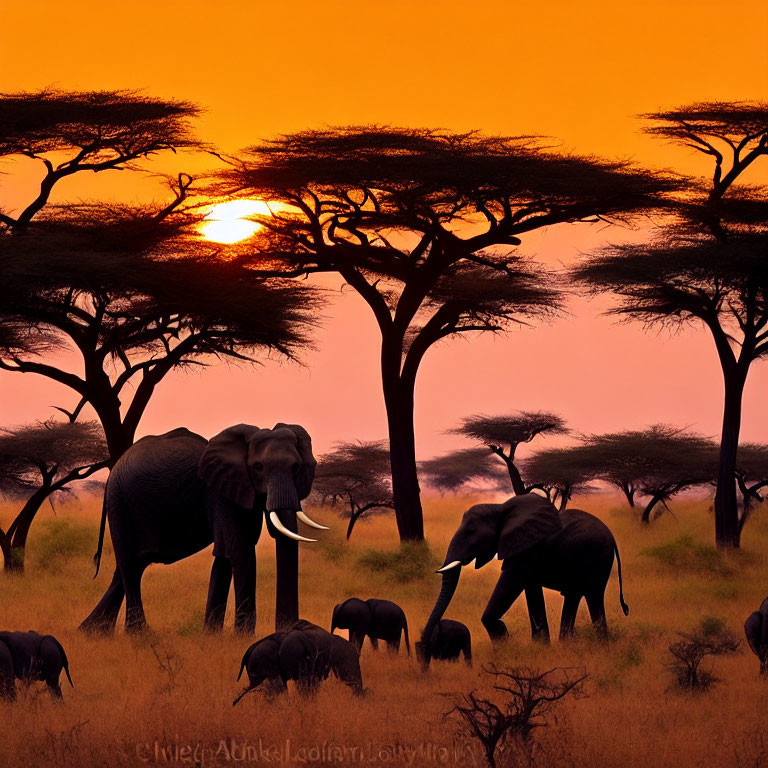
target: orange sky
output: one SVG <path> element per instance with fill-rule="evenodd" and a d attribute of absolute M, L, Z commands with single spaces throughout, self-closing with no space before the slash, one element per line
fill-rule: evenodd
<path fill-rule="evenodd" d="M 533 132 L 559 138 L 565 148 L 698 173 L 709 169 L 704 158 L 641 135 L 634 114 L 699 100 L 766 99 L 768 6 L 763 0 L 633 2 L 396 2 L 219 2 L 136 0 L 130 4 L 71 1 L 4 4 L 0 32 L 0 91 L 56 86 L 68 89 L 143 88 L 154 95 L 184 98 L 200 103 L 207 111 L 199 123 L 201 136 L 229 152 L 276 132 L 341 123 L 387 123 L 512 134 Z M 713 436 L 719 429 L 722 385 L 711 339 L 702 331 L 648 336 L 635 325 L 618 326 L 598 315 L 600 304 L 578 299 L 568 319 L 494 338 L 487 336 L 445 342 L 428 353 L 418 382 L 416 423 L 419 454 L 424 457 L 461 442 L 441 433 L 465 414 L 546 408 L 562 413 L 577 431 L 602 431 L 662 421 L 688 425 Z M 335 440 L 384 437 L 385 423 L 377 367 L 377 334 L 368 308 L 349 290 L 326 310 L 327 321 L 304 368 L 269 361 L 262 369 L 220 367 L 171 377 L 158 391 L 141 427 L 142 435 L 184 424 L 209 436 L 228 424 L 244 421 L 269 426 L 280 420 L 305 424 L 321 452 Z M 1 373 L 0 425 L 47 417 L 50 404 L 71 405 L 74 397 L 40 378 Z M 545 262 L 569 261 L 598 242 L 627 235 L 583 225 L 530 236 L 523 249 Z M 115 172 L 63 184 L 58 193 L 63 199 L 87 195 L 137 198 L 156 191 L 152 185 Z M 743 439 L 768 441 L 768 365 L 756 365 L 746 388 Z M 21 193 L 17 174 L 0 177 L 0 203 L 18 201 Z M 157 165 L 165 170 L 196 170 L 203 160 L 174 156 Z M 768 160 L 748 180 L 766 179 Z"/>

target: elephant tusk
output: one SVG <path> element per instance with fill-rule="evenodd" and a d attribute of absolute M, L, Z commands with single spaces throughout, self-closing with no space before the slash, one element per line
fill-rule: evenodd
<path fill-rule="evenodd" d="M 273 526 L 281 533 L 289 538 L 299 542 L 315 542 L 318 540 L 304 537 L 287 529 L 280 520 L 276 512 L 272 511 L 269 515 L 269 518 Z"/>
<path fill-rule="evenodd" d="M 309 518 L 302 510 L 298 510 L 296 514 L 298 519 L 308 526 L 320 530 L 329 530 L 328 527 L 317 523 Z"/>
<path fill-rule="evenodd" d="M 456 560 L 442 567 L 435 572 L 438 573 L 444 573 L 456 567 L 461 565 L 460 560 Z"/>

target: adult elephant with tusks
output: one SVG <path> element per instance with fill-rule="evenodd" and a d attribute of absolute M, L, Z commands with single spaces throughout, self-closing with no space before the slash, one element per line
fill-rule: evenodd
<path fill-rule="evenodd" d="M 108 519 L 117 566 L 111 583 L 98 605 L 80 626 L 85 631 L 112 632 L 124 597 L 126 601 L 126 631 L 139 631 L 147 626 L 141 596 L 141 578 L 147 566 L 154 563 L 174 563 L 213 544 L 213 561 L 204 623 L 209 630 L 221 630 L 233 576 L 235 597 L 235 629 L 241 632 L 254 632 L 256 619 L 256 546 L 265 517 L 267 529 L 276 542 L 276 625 L 279 630 L 298 621 L 298 542 L 316 541 L 298 534 L 297 520 L 315 529 L 327 529 L 309 519 L 301 510 L 300 502 L 310 494 L 316 466 L 309 433 L 301 426 L 279 423 L 269 430 L 242 423 L 224 430 L 209 441 L 184 428 L 140 439 L 117 461 L 106 484 L 98 549 L 94 559 L 98 573 L 106 523 Z"/>
<path fill-rule="evenodd" d="M 429 640 L 435 627 L 446 611 L 458 585 L 461 567 L 475 562 L 475 568 L 480 568 L 496 557 L 503 561 L 501 574 L 481 619 L 492 640 L 503 640 L 508 634 L 502 618 L 521 593 L 525 591 L 533 638 L 549 642 L 549 631 L 542 588 L 558 589 L 564 597 L 560 634 L 561 640 L 572 633 L 581 597 L 586 598 L 592 621 L 601 637 L 607 636 L 604 602 L 604 593 L 612 568 L 615 553 L 618 563 L 621 606 L 626 616 L 629 609 L 624 601 L 620 559 L 613 535 L 603 522 L 582 510 L 570 509 L 559 514 L 551 502 L 536 494 L 532 493 L 515 497 L 502 504 L 477 504 L 465 512 L 460 525 L 450 542 L 444 564 L 438 571 L 442 576 L 442 587 L 417 647 L 417 655 L 424 662 L 429 660 Z"/>

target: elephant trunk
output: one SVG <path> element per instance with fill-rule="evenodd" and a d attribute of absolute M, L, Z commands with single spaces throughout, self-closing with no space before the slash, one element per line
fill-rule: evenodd
<path fill-rule="evenodd" d="M 280 473 L 273 476 L 270 480 L 267 486 L 267 493 L 266 506 L 267 512 L 271 512 L 275 511 L 279 513 L 286 511 L 297 512 L 300 508 L 299 497 L 292 478 L 286 473 Z"/>
<path fill-rule="evenodd" d="M 430 659 L 430 644 L 433 631 L 445 613 L 455 593 L 459 580 L 461 568 L 461 564 L 457 564 L 443 573 L 441 589 L 431 613 L 422 632 L 420 641 L 417 645 L 417 652 L 421 661 L 426 664 Z"/>
<path fill-rule="evenodd" d="M 286 631 L 299 620 L 298 573 L 298 542 L 287 536 L 280 535 L 276 539 L 276 631 Z M 296 515 L 294 511 L 285 522 L 288 530 L 295 533 L 297 529 Z"/>

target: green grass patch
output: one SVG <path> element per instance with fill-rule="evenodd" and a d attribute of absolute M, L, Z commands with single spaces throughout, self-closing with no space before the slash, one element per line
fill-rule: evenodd
<path fill-rule="evenodd" d="M 35 536 L 33 549 L 35 565 L 45 570 L 58 571 L 69 560 L 80 557 L 88 557 L 92 552 L 94 545 L 92 529 L 88 526 L 63 519 L 47 520 L 41 524 L 39 533 Z"/>
<path fill-rule="evenodd" d="M 432 575 L 435 569 L 439 564 L 425 542 L 405 542 L 396 550 L 384 550 L 366 549 L 358 559 L 357 563 L 361 568 L 383 574 L 400 583 L 405 583 L 423 579 Z"/>
<path fill-rule="evenodd" d="M 732 574 L 732 570 L 718 551 L 713 546 L 696 542 L 691 535 L 683 535 L 671 541 L 661 545 L 640 550 L 640 555 L 650 557 L 662 566 L 682 571 L 722 576 L 728 576 Z"/>

